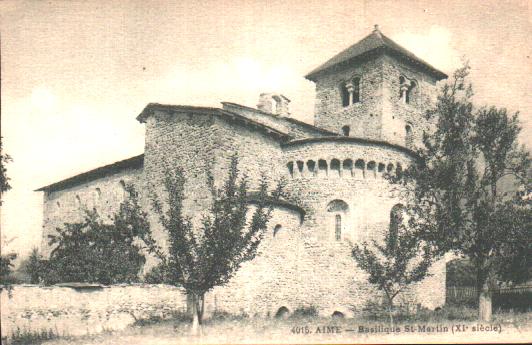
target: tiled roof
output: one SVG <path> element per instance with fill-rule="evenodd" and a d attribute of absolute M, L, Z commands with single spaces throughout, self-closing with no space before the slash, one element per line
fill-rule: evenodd
<path fill-rule="evenodd" d="M 376 28 L 371 34 L 338 54 L 306 75 L 307 79 L 315 81 L 318 74 L 334 67 L 341 67 L 358 59 L 363 59 L 374 53 L 381 52 L 385 52 L 396 55 L 421 68 L 435 77 L 439 80 L 447 77 L 447 75 L 416 56 L 389 38 L 384 35 Z"/>

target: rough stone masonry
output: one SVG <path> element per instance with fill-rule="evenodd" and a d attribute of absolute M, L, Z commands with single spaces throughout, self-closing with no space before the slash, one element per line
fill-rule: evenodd
<path fill-rule="evenodd" d="M 125 196 L 124 186 L 128 183 L 136 185 L 150 220 L 155 238 L 164 245 L 165 235 L 147 199 L 148 184 L 158 192 L 162 187 L 163 167 L 165 163 L 183 167 L 187 181 L 185 207 L 189 215 L 198 219 L 210 203 L 210 194 L 206 186 L 206 168 L 210 169 L 218 184 L 226 178 L 230 157 L 236 152 L 239 157 L 239 169 L 250 177 L 252 188 L 257 188 L 262 173 L 272 182 L 285 178 L 288 182 L 286 188 L 292 199 L 278 203 L 257 257 L 244 265 L 227 286 L 217 287 L 207 296 L 206 311 L 220 310 L 273 316 L 282 306 L 291 311 L 300 306 L 316 306 L 322 315 L 331 315 L 336 311 L 349 315 L 382 298 L 381 293 L 367 283 L 367 275 L 357 267 L 350 253 L 351 243 L 382 237 L 388 226 L 393 212 L 400 212 L 401 199 L 383 177 L 383 173 L 395 173 L 410 164 L 414 158 L 413 148 L 420 143 L 422 133 L 432 128 L 422 115 L 434 99 L 437 82 L 448 77 L 392 41 L 376 28 L 371 34 L 306 75 L 316 86 L 314 126 L 290 117 L 288 97 L 278 94 L 261 94 L 257 109 L 226 102 L 219 108 L 149 104 L 136 119 L 145 125 L 145 154 L 84 173 L 39 189 L 44 195 L 43 251 L 49 254 L 47 236 L 64 223 L 79 220 L 83 208 L 95 208 L 105 215 L 114 212 Z M 443 305 L 445 298 L 445 262 L 433 264 L 430 276 L 401 296 L 402 301 L 431 308 Z M 145 270 L 154 265 L 156 260 L 150 260 Z"/>

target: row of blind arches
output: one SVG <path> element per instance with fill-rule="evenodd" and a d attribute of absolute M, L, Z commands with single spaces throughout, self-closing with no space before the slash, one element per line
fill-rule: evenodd
<path fill-rule="evenodd" d="M 400 163 L 390 163 L 386 164 L 381 162 L 370 161 L 366 163 L 362 158 L 355 161 L 348 159 L 341 160 L 335 158 L 328 161 L 324 159 L 303 161 L 291 161 L 287 163 L 288 174 L 293 178 L 302 177 L 353 177 L 362 179 L 369 178 L 375 178 L 382 177 L 384 173 L 399 175 L 402 171 L 402 167 Z"/>
<path fill-rule="evenodd" d="M 91 202 L 94 204 L 99 203 L 102 195 L 102 191 L 101 188 L 97 187 L 93 189 L 89 195 L 89 198 L 84 201 Z M 126 181 L 125 183 L 123 179 L 119 181 L 120 190 L 125 198 L 126 196 L 127 198 L 127 194 Z M 84 204 L 84 202 L 78 193 L 75 196 L 75 206 L 78 207 L 82 207 Z M 61 208 L 61 206 L 62 206 L 60 201 L 56 201 L 56 204 L 57 208 Z"/>

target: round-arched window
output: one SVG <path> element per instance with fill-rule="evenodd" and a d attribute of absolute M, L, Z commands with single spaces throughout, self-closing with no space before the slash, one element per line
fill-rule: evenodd
<path fill-rule="evenodd" d="M 340 241 L 344 235 L 344 229 L 349 208 L 346 202 L 342 200 L 337 199 L 330 202 L 327 206 L 327 212 L 332 215 L 332 223 L 334 238 L 336 241 Z"/>

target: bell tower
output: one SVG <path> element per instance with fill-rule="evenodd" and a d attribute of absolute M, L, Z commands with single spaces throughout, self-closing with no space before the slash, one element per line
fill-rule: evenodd
<path fill-rule="evenodd" d="M 336 55 L 326 62 L 309 73 L 306 78 L 315 83 L 316 92 L 314 122 L 316 126 L 335 132 L 341 135 L 363 139 L 383 141 L 412 148 L 421 138 L 428 125 L 423 115 L 436 93 L 436 83 L 440 80 L 447 78 L 446 74 L 433 67 L 382 34 L 376 24 L 374 30 L 365 38 Z"/>

